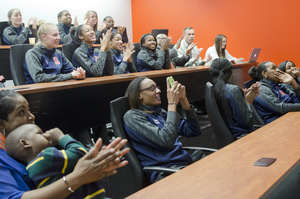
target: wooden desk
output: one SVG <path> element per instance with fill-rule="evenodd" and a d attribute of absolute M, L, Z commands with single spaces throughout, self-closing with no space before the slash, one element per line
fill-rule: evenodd
<path fill-rule="evenodd" d="M 300 135 L 299 131 L 300 121 L 300 112 L 294 112 L 285 115 L 273 122 L 261 128 L 241 139 L 229 145 L 180 171 L 128 197 L 129 199 L 142 198 L 211 198 L 215 199 L 232 198 L 252 199 L 261 198 L 299 198 L 300 194 L 300 179 L 299 175 L 300 169 Z M 263 157 L 272 157 L 277 159 L 273 164 L 268 167 L 264 167 L 252 166 L 256 161 Z"/>
<path fill-rule="evenodd" d="M 4 76 L 6 80 L 12 80 L 12 78 L 10 68 L 10 45 L 0 45 L 0 64 L 1 62 L 0 69 L 0 75 L 2 75 Z M 98 44 L 94 44 L 94 47 L 99 47 L 102 45 Z M 59 45 L 58 49 L 61 50 L 62 46 L 63 45 Z"/>
<path fill-rule="evenodd" d="M 13 87 L 21 94 L 28 100 L 32 113 L 36 116 L 36 124 L 42 128 L 42 130 L 47 130 L 54 127 L 59 127 L 63 132 L 67 133 L 86 128 L 97 126 L 101 124 L 105 124 L 110 122 L 110 114 L 109 105 L 110 101 L 119 97 L 124 96 L 127 87 L 132 80 L 139 76 L 146 76 L 154 80 L 161 88 L 162 107 L 166 109 L 167 103 L 166 92 L 166 77 L 173 75 L 175 80 L 179 81 L 187 87 L 187 96 L 190 102 L 196 101 L 204 98 L 205 94 L 205 85 L 207 81 L 212 81 L 207 66 L 199 66 L 197 67 L 183 68 L 143 72 L 102 77 L 88 78 L 84 80 L 72 80 L 64 82 L 53 82 L 19 86 Z M 253 64 L 246 64 L 234 65 L 234 72 L 233 83 L 241 85 L 250 78 L 240 71 L 247 72 Z"/>

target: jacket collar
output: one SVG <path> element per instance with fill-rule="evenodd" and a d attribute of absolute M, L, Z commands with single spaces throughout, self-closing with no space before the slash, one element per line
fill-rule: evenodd
<path fill-rule="evenodd" d="M 161 107 L 157 106 L 155 107 L 149 106 L 142 104 L 142 105 L 147 111 L 151 111 L 152 112 L 153 110 L 153 113 L 150 113 L 156 115 L 154 116 L 160 115 L 161 111 L 162 111 Z"/>

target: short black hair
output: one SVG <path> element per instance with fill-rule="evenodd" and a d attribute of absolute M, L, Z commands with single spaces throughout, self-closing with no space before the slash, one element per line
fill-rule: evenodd
<path fill-rule="evenodd" d="M 57 16 L 58 22 L 60 17 L 61 18 L 64 12 L 69 11 L 67 10 L 63 10 L 59 12 Z"/>

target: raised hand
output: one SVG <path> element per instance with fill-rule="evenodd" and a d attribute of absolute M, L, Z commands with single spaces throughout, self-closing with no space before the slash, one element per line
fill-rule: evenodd
<path fill-rule="evenodd" d="M 165 51 L 166 50 L 167 50 L 172 40 L 172 37 L 168 37 L 168 38 L 164 40 L 161 44 L 161 50 Z"/>
<path fill-rule="evenodd" d="M 293 80 L 295 81 L 293 77 L 287 73 L 284 72 L 278 69 L 276 69 L 276 71 L 274 73 L 274 77 L 275 77 L 281 81 L 286 84 L 291 84 Z"/>
<path fill-rule="evenodd" d="M 125 32 L 125 27 L 123 26 L 118 26 L 117 28 L 117 32 L 120 32 L 118 33 L 123 34 L 124 30 Z"/>
<path fill-rule="evenodd" d="M 111 28 L 109 31 L 108 29 L 105 36 L 103 33 L 103 41 L 101 38 L 101 46 L 100 51 L 108 51 L 110 50 L 109 41 L 110 43 L 111 32 Z"/>
<path fill-rule="evenodd" d="M 194 47 L 195 46 L 198 44 L 196 42 L 195 44 L 193 43 L 191 44 L 187 47 L 186 56 L 189 56 L 190 54 L 190 53 Z"/>
<path fill-rule="evenodd" d="M 252 104 L 254 100 L 259 94 L 261 90 L 259 87 L 262 85 L 258 84 L 258 82 L 257 82 L 254 84 L 249 88 L 244 90 L 245 99 L 246 103 L 251 104 Z"/>
<path fill-rule="evenodd" d="M 99 22 L 101 23 L 98 23 L 97 30 L 101 31 L 100 32 L 106 27 L 104 23 L 103 22 Z"/>
<path fill-rule="evenodd" d="M 176 49 L 178 50 L 180 48 L 182 39 L 183 39 L 184 35 L 182 35 L 177 42 L 175 46 Z"/>
<path fill-rule="evenodd" d="M 129 42 L 128 42 L 126 47 L 125 48 L 124 50 L 123 48 L 123 54 L 124 56 L 123 61 L 130 62 L 131 62 L 131 55 L 135 52 L 134 47 L 135 49 L 135 46 Z"/>
<path fill-rule="evenodd" d="M 292 72 L 293 75 L 298 78 L 300 77 L 300 68 L 298 68 L 294 67 L 291 72 Z"/>
<path fill-rule="evenodd" d="M 80 26 L 79 25 L 77 18 L 77 15 L 75 15 L 74 20 L 74 26 L 76 27 Z"/>

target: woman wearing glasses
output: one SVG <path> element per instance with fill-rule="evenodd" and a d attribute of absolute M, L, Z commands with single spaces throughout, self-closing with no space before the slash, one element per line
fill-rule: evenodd
<path fill-rule="evenodd" d="M 129 140 L 135 151 L 137 151 L 138 157 L 143 167 L 148 166 L 157 166 L 170 167 L 185 166 L 190 164 L 194 161 L 199 159 L 202 154 L 202 151 L 196 151 L 192 156 L 182 149 L 182 143 L 178 141 L 178 135 L 182 135 L 188 137 L 197 136 L 201 134 L 196 114 L 192 106 L 190 105 L 186 96 L 186 91 L 185 86 L 175 81 L 173 86 L 171 87 L 167 77 L 167 88 L 168 110 L 166 111 L 160 108 L 161 100 L 160 95 L 161 91 L 154 81 L 146 77 L 138 77 L 131 82 L 127 89 L 126 94 L 131 110 L 127 111 L 123 118 L 125 124 L 125 128 L 129 136 Z M 153 183 L 168 175 L 161 172 L 148 172 L 147 174 L 151 182 Z M 186 118 L 181 120 L 180 116 L 177 112 L 177 104 L 180 103 L 185 113 Z"/>

